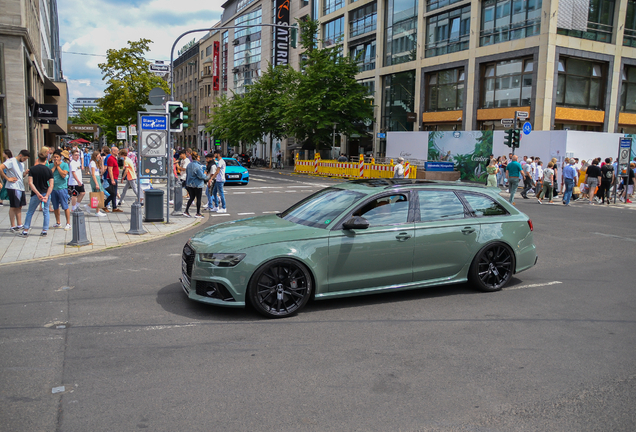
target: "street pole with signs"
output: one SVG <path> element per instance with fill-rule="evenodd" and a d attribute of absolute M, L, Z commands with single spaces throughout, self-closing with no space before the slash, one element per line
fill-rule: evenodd
<path fill-rule="evenodd" d="M 622 177 L 624 180 L 624 187 L 628 188 L 629 178 L 630 160 L 632 144 L 632 137 L 619 137 L 619 148 L 617 162 L 617 172 L 615 173 L 616 183 L 614 190 L 614 203 L 616 203 L 617 196 L 618 192 L 618 187 L 619 177 Z"/>

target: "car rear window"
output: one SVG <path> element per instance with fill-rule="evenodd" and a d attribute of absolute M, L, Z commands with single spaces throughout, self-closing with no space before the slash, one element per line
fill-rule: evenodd
<path fill-rule="evenodd" d="M 447 190 L 426 190 L 424 191 L 418 191 L 419 204 L 420 208 L 420 219 L 422 222 L 463 218 L 465 217 L 465 207 L 453 191 Z"/>
<path fill-rule="evenodd" d="M 336 218 L 343 212 L 364 196 L 362 193 L 334 188 L 326 188 L 310 196 L 289 208 L 279 215 L 281 218 L 295 223 L 312 227 L 325 228 Z"/>
<path fill-rule="evenodd" d="M 509 214 L 507 210 L 493 199 L 487 196 L 481 194 L 463 193 L 463 197 L 468 203 L 474 215 L 478 217 L 487 216 L 497 216 Z"/>

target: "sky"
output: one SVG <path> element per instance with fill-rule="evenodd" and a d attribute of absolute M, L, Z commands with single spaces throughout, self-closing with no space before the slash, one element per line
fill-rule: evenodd
<path fill-rule="evenodd" d="M 62 69 L 68 84 L 70 102 L 79 97 L 102 97 L 105 86 L 98 64 L 106 60 L 105 54 L 108 49 L 119 49 L 126 46 L 128 41 L 137 41 L 143 37 L 153 41 L 147 54 L 149 60 L 164 60 L 167 65 L 170 59 L 170 50 L 176 38 L 188 30 L 211 27 L 219 21 L 222 11 L 221 5 L 226 1 L 214 0 L 58 0 L 58 9 L 62 55 Z M 193 39 L 198 40 L 207 33 L 200 32 L 185 36 L 176 44 L 174 56 L 178 57 L 176 51 Z"/>

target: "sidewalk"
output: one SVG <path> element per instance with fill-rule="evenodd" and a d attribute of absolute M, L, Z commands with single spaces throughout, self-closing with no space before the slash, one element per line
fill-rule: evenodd
<path fill-rule="evenodd" d="M 4 205 L 0 207 L 0 265 L 22 262 L 37 259 L 43 259 L 101 250 L 160 238 L 183 230 L 206 221 L 209 217 L 206 212 L 204 219 L 182 217 L 170 215 L 170 223 L 160 222 L 142 222 L 142 226 L 148 233 L 140 235 L 129 235 L 125 233 L 130 230 L 131 205 L 136 197 L 132 191 L 128 191 L 125 204 L 121 208 L 123 213 L 109 213 L 104 217 L 99 217 L 85 213 L 86 235 L 88 239 L 92 244 L 80 247 L 67 245 L 72 239 L 72 229 L 67 231 L 63 229 L 66 222 L 63 210 L 61 216 L 62 228 L 53 228 L 55 221 L 54 213 L 50 213 L 50 228 L 46 237 L 40 237 L 42 226 L 42 212 L 37 210 L 32 220 L 30 234 L 25 239 L 10 231 L 9 210 L 8 201 L 4 201 Z M 30 197 L 28 193 L 27 198 L 27 206 L 22 208 L 22 223 L 24 223 Z M 166 189 L 165 184 L 153 185 L 155 189 Z M 88 192 L 81 203 L 89 205 Z"/>
<path fill-rule="evenodd" d="M 636 203 L 625 203 L 617 199 L 615 204 L 612 196 L 610 205 L 605 204 L 605 205 L 595 202 L 595 206 L 603 207 L 624 208 L 636 210 Z M 589 205 L 589 199 L 585 198 L 574 201 L 574 199 L 570 200 L 570 205 Z M 520 186 L 515 193 L 514 201 L 528 201 L 523 198 L 521 194 L 522 189 Z M 563 206 L 563 194 L 561 193 L 553 199 L 555 205 Z M 498 188 L 501 189 L 499 195 L 508 200 L 511 194 L 505 189 Z M 534 192 L 529 192 L 528 197 L 531 202 L 538 204 L 536 196 Z M 544 197 L 543 202 L 544 205 L 548 205 L 548 199 Z"/>

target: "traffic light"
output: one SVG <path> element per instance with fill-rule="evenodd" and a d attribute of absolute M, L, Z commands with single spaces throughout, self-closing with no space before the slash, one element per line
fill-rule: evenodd
<path fill-rule="evenodd" d="M 512 130 L 512 139 L 513 147 L 515 148 L 519 148 L 520 144 L 520 140 L 521 132 L 519 129 L 516 129 Z"/>
<path fill-rule="evenodd" d="M 169 116 L 169 128 L 170 132 L 182 132 L 183 128 L 184 116 L 184 108 L 182 102 L 169 101 L 166 105 L 166 110 Z"/>
<path fill-rule="evenodd" d="M 290 28 L 290 44 L 292 48 L 296 48 L 297 47 L 298 29 L 297 24 L 293 24 Z"/>
<path fill-rule="evenodd" d="M 186 106 L 184 106 L 182 107 L 183 111 L 181 115 L 181 120 L 183 121 L 182 126 L 182 128 L 188 128 L 189 126 L 189 124 L 184 122 L 186 121 L 184 120 L 188 120 L 189 116 L 185 114 L 187 114 L 189 110 L 190 109 Z"/>
<path fill-rule="evenodd" d="M 512 129 L 508 129 L 505 131 L 504 144 L 505 145 L 512 148 L 513 146 L 514 148 L 514 132 Z"/>

